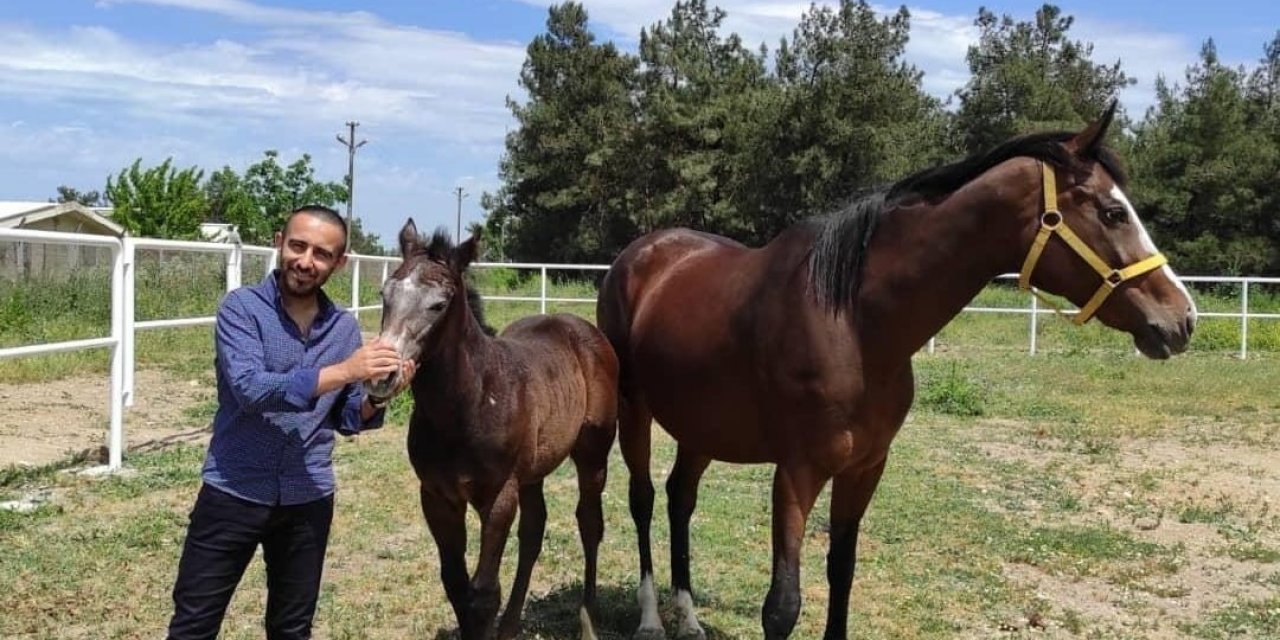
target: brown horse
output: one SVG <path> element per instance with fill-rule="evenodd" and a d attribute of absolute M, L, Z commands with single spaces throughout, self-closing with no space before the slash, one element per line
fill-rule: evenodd
<path fill-rule="evenodd" d="M 415 402 L 408 433 L 408 454 L 420 483 L 421 508 L 440 555 L 442 583 L 456 615 L 463 640 L 489 638 L 500 602 L 499 568 L 504 546 L 519 505 L 519 568 L 496 636 L 505 640 L 516 636 L 532 569 L 540 552 L 546 517 L 542 480 L 570 456 L 576 465 L 580 495 L 576 513 L 585 557 L 581 618 L 582 638 L 594 639 L 597 549 L 604 529 L 601 497 L 606 481 L 607 458 L 615 437 L 618 362 L 607 340 L 593 325 L 573 315 L 530 316 L 510 324 L 499 337 L 491 337 L 479 315 L 479 300 L 464 283 L 463 274 L 477 252 L 475 237 L 454 248 L 443 230 L 426 242 L 410 219 L 399 233 L 403 262 L 383 286 L 382 337 L 395 345 L 401 357 L 420 362 L 410 388 Z M 468 503 L 477 510 L 481 524 L 479 557 L 474 576 L 467 577 L 465 510 Z M 368 386 L 372 398 L 384 397 L 397 381 L 392 377 Z"/>
<path fill-rule="evenodd" d="M 619 440 L 631 476 L 630 502 L 639 537 L 641 625 L 636 637 L 664 637 L 656 606 L 649 531 L 654 495 L 650 474 L 650 426 L 653 418 L 678 442 L 677 457 L 668 482 L 672 575 L 679 637 L 703 637 L 692 607 L 689 560 L 689 525 L 701 476 L 711 461 L 776 464 L 772 495 L 773 579 L 761 612 L 765 639 L 788 638 L 800 612 L 799 567 L 801 542 L 810 510 L 828 481 L 833 480 L 827 574 L 830 589 L 825 638 L 845 638 L 859 524 L 883 472 L 890 445 L 913 401 L 912 356 L 997 275 L 1022 268 L 1027 282 L 1081 304 L 1080 322 L 1094 315 L 1107 326 L 1131 333 L 1139 350 L 1151 358 L 1165 358 L 1186 348 L 1196 316 L 1192 300 L 1150 240 L 1121 189 L 1127 183 L 1114 155 L 1102 145 L 1116 105 L 1078 134 L 1044 133 L 1013 139 L 987 153 L 911 176 L 830 216 L 797 223 L 757 250 L 724 238 L 687 230 L 662 230 L 636 240 L 616 258 L 602 285 L 597 318 L 621 361 Z"/>

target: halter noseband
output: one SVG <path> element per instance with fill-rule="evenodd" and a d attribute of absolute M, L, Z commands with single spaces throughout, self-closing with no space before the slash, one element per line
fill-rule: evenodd
<path fill-rule="evenodd" d="M 1074 317 L 1073 322 L 1077 325 L 1083 325 L 1092 317 L 1114 289 L 1124 282 L 1154 270 L 1167 263 L 1167 259 L 1162 253 L 1158 253 L 1120 269 L 1113 269 L 1071 230 L 1058 209 L 1055 173 L 1053 168 L 1042 162 L 1044 212 L 1041 217 L 1041 226 L 1022 267 L 1018 286 L 1023 290 L 1029 290 L 1060 314 L 1062 309 L 1030 286 L 1031 276 L 1051 235 L 1056 234 L 1096 271 L 1102 278 L 1102 282 L 1096 292 Z"/>

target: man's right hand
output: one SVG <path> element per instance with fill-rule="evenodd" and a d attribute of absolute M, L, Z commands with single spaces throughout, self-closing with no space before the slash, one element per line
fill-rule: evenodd
<path fill-rule="evenodd" d="M 375 337 L 350 356 L 343 364 L 347 379 L 347 383 L 352 383 L 383 378 L 399 370 L 401 366 L 399 355 L 392 345 L 380 337 Z"/>

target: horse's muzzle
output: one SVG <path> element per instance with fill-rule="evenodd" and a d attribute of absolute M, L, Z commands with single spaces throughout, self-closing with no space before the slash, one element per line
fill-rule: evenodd
<path fill-rule="evenodd" d="M 1187 350 L 1194 327 L 1194 316 L 1189 316 L 1175 327 L 1167 327 L 1154 323 L 1146 325 L 1145 329 L 1134 334 L 1134 343 L 1138 350 L 1146 357 L 1159 360 L 1167 359 L 1174 355 L 1183 353 Z"/>

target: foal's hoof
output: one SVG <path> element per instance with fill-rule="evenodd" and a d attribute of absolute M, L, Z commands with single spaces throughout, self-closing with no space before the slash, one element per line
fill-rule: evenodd
<path fill-rule="evenodd" d="M 676 640 L 706 640 L 707 637 L 705 631 L 700 627 L 695 627 L 688 629 L 679 629 L 676 636 Z"/>
<path fill-rule="evenodd" d="M 666 640 L 666 635 L 664 629 L 646 628 L 640 628 L 632 635 L 632 640 Z"/>

